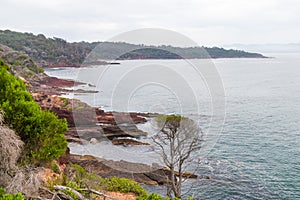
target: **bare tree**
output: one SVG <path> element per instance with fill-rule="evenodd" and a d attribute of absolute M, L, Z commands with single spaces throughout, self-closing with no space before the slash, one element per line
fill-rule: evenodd
<path fill-rule="evenodd" d="M 164 164 L 169 168 L 170 172 L 169 177 L 169 183 L 167 186 L 167 196 L 171 198 L 175 197 L 180 198 L 182 197 L 181 188 L 183 183 L 187 178 L 185 171 L 188 166 L 193 160 L 197 159 L 197 151 L 201 148 L 202 144 L 202 133 L 200 127 L 193 120 L 180 116 L 173 115 L 169 116 L 161 116 L 156 119 L 158 131 L 152 138 L 153 142 L 157 145 L 158 149 L 157 149 L 161 157 Z"/>

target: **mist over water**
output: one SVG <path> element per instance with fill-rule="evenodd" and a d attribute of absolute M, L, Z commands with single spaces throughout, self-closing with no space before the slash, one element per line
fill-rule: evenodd
<path fill-rule="evenodd" d="M 212 60 L 219 71 L 224 84 L 226 104 L 226 117 L 223 130 L 216 143 L 207 155 L 203 156 L 203 162 L 198 170 L 198 174 L 210 176 L 212 180 L 202 180 L 192 184 L 194 188 L 192 192 L 198 199 L 300 199 L 300 154 L 299 150 L 300 136 L 300 54 L 279 54 L 270 59 L 218 59 Z M 195 106 L 193 101 L 180 104 L 172 92 L 165 88 L 149 85 L 135 91 L 124 110 L 116 110 L 120 111 L 155 112 L 168 114 L 170 113 L 183 114 L 199 120 L 201 127 L 205 130 L 211 116 L 211 104 L 207 89 L 201 80 L 200 81 L 189 71 L 183 72 L 189 79 L 191 84 L 199 84 L 197 92 L 201 94 L 198 99 L 199 107 Z M 111 73 L 109 80 L 105 81 L 105 85 L 97 85 L 97 82 L 90 82 L 97 68 L 104 66 L 96 66 L 92 68 L 78 69 L 47 69 L 46 74 L 63 78 L 76 78 L 80 69 L 88 76 L 82 80 L 97 86 L 95 87 L 85 85 L 77 87 L 85 89 L 102 89 L 98 94 L 76 94 L 72 96 L 94 106 L 100 106 L 107 110 L 113 110 L 110 97 L 113 89 L 109 83 L 113 83 L 118 76 L 138 63 L 146 65 L 150 63 L 167 65 L 179 69 L 186 64 L 183 60 L 137 60 L 133 61 L 121 61 L 121 65 L 112 66 L 107 73 Z M 101 151 L 95 151 L 96 146 L 85 147 L 75 144 L 70 144 L 71 152 L 83 154 L 90 153 L 101 157 Z M 121 156 L 105 148 L 105 158 L 117 160 Z M 142 156 L 147 152 L 147 148 L 133 147 L 126 151 L 135 152 L 140 151 Z M 151 131 L 151 124 L 147 123 L 139 126 L 142 130 Z M 148 162 L 148 159 L 137 157 L 137 161 Z M 148 188 L 163 193 L 159 188 Z M 109 143 L 104 145 L 109 147 Z"/>

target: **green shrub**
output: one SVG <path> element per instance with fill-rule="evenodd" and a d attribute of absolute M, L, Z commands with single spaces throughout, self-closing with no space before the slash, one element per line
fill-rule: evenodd
<path fill-rule="evenodd" d="M 13 128 L 25 144 L 22 161 L 25 162 L 37 163 L 51 160 L 64 154 L 67 147 L 67 143 L 63 133 L 67 130 L 67 121 L 58 119 L 56 115 L 48 111 L 42 111 L 37 103 L 32 98 L 31 94 L 27 91 L 24 83 L 16 77 L 10 74 L 7 70 L 5 66 L 1 65 L 0 68 L 0 107 L 5 113 L 5 123 Z"/>
<path fill-rule="evenodd" d="M 76 182 L 70 181 L 71 182 L 67 182 L 66 185 L 68 187 L 75 189 L 75 190 L 80 189 L 80 187 Z"/>
<path fill-rule="evenodd" d="M 27 55 L 23 54 L 21 55 L 20 55 L 15 59 L 18 60 L 25 60 L 29 57 Z"/>
<path fill-rule="evenodd" d="M 63 190 L 65 191 L 60 191 L 62 192 L 73 198 L 75 200 L 79 199 L 78 198 L 78 196 L 69 190 Z"/>
<path fill-rule="evenodd" d="M 135 200 L 164 200 L 166 199 L 161 196 L 155 193 L 152 193 L 152 194 L 145 196 L 147 197 L 140 196 Z"/>
<path fill-rule="evenodd" d="M 3 200 L 24 200 L 24 196 L 20 193 L 14 194 L 8 194 L 4 192 L 6 191 L 2 188 L 0 188 L 0 199 Z"/>
<path fill-rule="evenodd" d="M 75 164 L 71 164 L 72 167 L 75 168 L 76 172 L 76 175 L 81 177 L 82 178 L 87 175 L 87 173 L 85 169 L 79 165 Z"/>
<path fill-rule="evenodd" d="M 9 66 L 6 64 L 0 59 L 0 66 L 6 69 L 7 70 L 9 70 Z"/>
<path fill-rule="evenodd" d="M 101 176 L 94 174 L 87 173 L 86 170 L 79 165 L 75 164 L 71 164 L 70 166 L 72 170 L 72 175 L 75 175 L 75 177 L 70 177 L 70 180 L 66 182 L 68 183 L 66 185 L 75 189 L 81 187 L 87 187 L 92 188 L 98 190 L 103 190 L 120 192 L 125 193 L 133 193 L 139 196 L 143 196 L 146 197 L 147 193 L 145 189 L 141 187 L 139 183 L 136 182 L 126 178 L 119 178 L 115 177 L 109 178 L 102 178 Z"/>
<path fill-rule="evenodd" d="M 53 185 L 63 185 L 76 190 L 85 196 L 90 195 L 85 191 L 81 191 L 80 188 L 90 188 L 96 190 L 102 190 L 118 192 L 127 193 L 133 193 L 137 195 L 137 200 L 171 200 L 168 198 L 164 198 L 157 194 L 153 193 L 149 195 L 144 188 L 140 186 L 140 184 L 132 180 L 125 178 L 119 178 L 115 177 L 109 178 L 103 178 L 96 174 L 91 174 L 87 172 L 84 168 L 79 165 L 75 164 L 71 164 L 67 166 L 68 170 L 67 171 L 71 172 L 68 177 L 63 173 L 64 181 L 60 178 L 54 181 L 48 182 L 48 186 L 53 190 Z M 72 195 L 70 192 L 68 195 Z M 174 198 L 177 200 L 179 199 Z"/>
<path fill-rule="evenodd" d="M 103 188 L 109 191 L 116 191 L 124 193 L 133 193 L 142 196 L 146 196 L 147 194 L 146 190 L 140 186 L 140 184 L 136 182 L 126 178 L 120 178 L 114 177 L 110 178 L 105 178 L 103 181 L 105 188 Z"/>
<path fill-rule="evenodd" d="M 67 98 L 62 98 L 63 102 L 62 107 L 65 108 L 69 103 L 69 99 Z"/>
<path fill-rule="evenodd" d="M 84 187 L 85 186 L 84 181 L 86 179 L 89 177 L 87 173 L 84 168 L 83 168 L 79 165 L 75 164 L 71 164 L 71 167 L 75 170 L 73 174 L 75 175 L 75 176 L 73 180 L 74 181 L 80 186 Z"/>
<path fill-rule="evenodd" d="M 58 165 L 55 161 L 51 161 L 51 169 L 56 173 L 60 173 L 60 170 Z"/>

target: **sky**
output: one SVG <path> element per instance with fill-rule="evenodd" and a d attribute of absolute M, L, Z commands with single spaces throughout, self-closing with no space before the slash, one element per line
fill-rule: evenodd
<path fill-rule="evenodd" d="M 184 35 L 188 37 L 200 45 L 211 46 L 218 46 L 234 44 L 245 44 L 300 43 L 300 0 L 294 0 L 177 0 L 103 0 L 1 0 L 0 25 L 1 30 L 9 29 L 14 31 L 29 32 L 36 34 L 41 33 L 48 37 L 57 37 L 65 39 L 68 41 L 104 41 L 124 32 L 142 28 L 162 28 L 174 31 Z"/>

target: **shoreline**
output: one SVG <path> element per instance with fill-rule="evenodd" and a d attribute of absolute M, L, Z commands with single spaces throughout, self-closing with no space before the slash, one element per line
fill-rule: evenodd
<path fill-rule="evenodd" d="M 122 112 L 106 112 L 99 108 L 92 107 L 80 100 L 60 97 L 66 89 L 62 88 L 76 82 L 71 80 L 67 80 L 56 78 L 43 74 L 44 79 L 36 80 L 29 80 L 29 89 L 35 101 L 40 105 L 41 109 L 49 110 L 55 113 L 59 118 L 67 120 L 69 129 L 65 134 L 68 143 L 74 142 L 80 145 L 98 143 L 96 142 L 105 140 L 108 141 L 114 146 L 122 145 L 126 148 L 129 146 L 139 146 L 141 145 L 148 146 L 151 144 L 141 141 L 137 140 L 142 137 L 146 137 L 148 133 L 141 130 L 137 127 L 137 124 L 146 123 L 148 118 L 154 117 L 161 114 L 155 113 L 146 113 L 132 112 L 128 113 Z M 118 161 L 109 160 L 91 155 L 73 155 L 69 153 L 69 161 L 80 165 L 88 171 L 104 177 L 111 177 L 115 176 L 121 178 L 127 178 L 148 185 L 161 185 L 169 183 L 170 170 L 163 166 L 156 164 L 151 165 L 135 162 L 124 161 L 121 159 Z M 189 172 L 185 172 L 184 177 L 193 179 L 202 178 L 197 175 Z M 58 82 L 53 88 L 53 80 Z M 77 109 L 73 110 L 75 105 Z M 206 176 L 204 179 L 208 179 Z"/>
<path fill-rule="evenodd" d="M 157 113 L 149 113 L 129 112 L 131 113 L 109 111 L 107 112 L 99 108 L 92 107 L 85 103 L 80 101 L 81 100 L 60 96 L 70 92 L 87 93 L 97 93 L 97 91 L 91 90 L 78 89 L 76 90 L 67 88 L 76 85 L 81 85 L 87 83 L 77 82 L 70 80 L 60 79 L 55 77 L 51 77 L 45 74 L 41 74 L 38 79 L 26 80 L 29 84 L 28 88 L 34 99 L 38 103 L 42 109 L 54 112 L 59 118 L 67 120 L 69 129 L 65 134 L 67 141 L 72 142 L 84 143 L 92 140 L 96 141 L 100 141 L 104 138 L 109 139 L 115 145 L 149 145 L 148 143 L 144 143 L 137 140 L 138 138 L 146 136 L 148 134 L 142 131 L 137 128 L 136 124 L 148 122 L 146 118 L 157 116 Z M 125 141 L 124 137 L 128 138 Z"/>
<path fill-rule="evenodd" d="M 76 68 L 87 67 L 95 65 L 120 65 L 121 63 L 115 61 L 126 61 L 145 60 L 191 60 L 198 59 L 200 60 L 211 59 L 215 60 L 220 59 L 271 59 L 275 57 L 271 57 L 262 55 L 263 56 L 249 57 L 218 57 L 200 58 L 143 58 L 121 59 L 117 59 L 114 61 L 109 62 L 105 61 L 101 61 L 83 64 L 74 64 L 70 65 L 60 64 L 54 64 L 46 65 L 42 66 L 43 69 L 64 68 Z"/>

